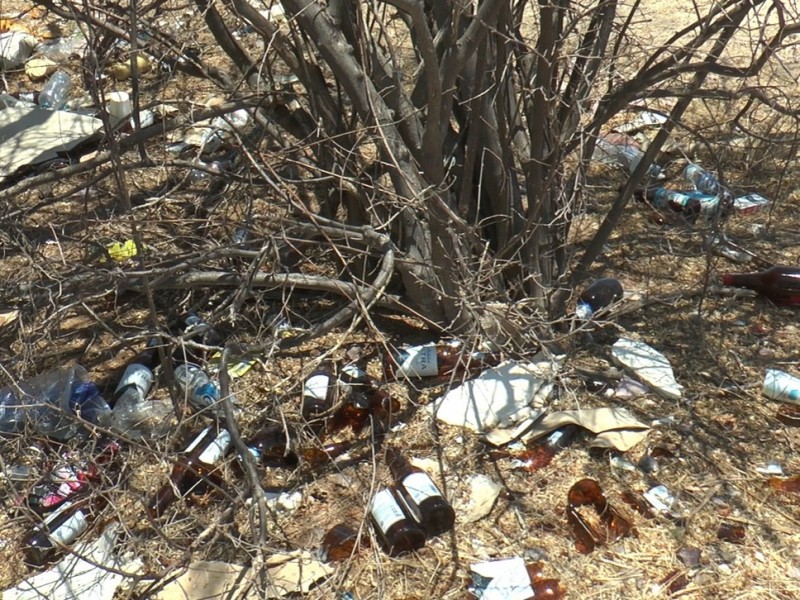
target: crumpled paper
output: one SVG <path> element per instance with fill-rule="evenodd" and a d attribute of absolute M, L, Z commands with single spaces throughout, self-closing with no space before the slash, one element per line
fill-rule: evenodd
<path fill-rule="evenodd" d="M 502 484 L 499 484 L 486 475 L 481 474 L 471 475 L 469 482 L 470 490 L 468 499 L 462 502 L 458 502 L 455 507 L 460 520 L 469 523 L 477 521 L 490 514 L 499 495 L 503 488 Z"/>
<path fill-rule="evenodd" d="M 636 418 L 629 410 L 619 407 L 604 407 L 598 408 L 552 412 L 537 420 L 531 419 L 521 423 L 513 429 L 498 429 L 488 432 L 484 437 L 489 444 L 500 446 L 518 438 L 526 442 L 543 436 L 554 430 L 570 424 L 578 425 L 596 434 L 590 445 L 591 447 L 614 448 L 620 451 L 626 451 L 642 441 L 649 434 L 650 427 Z"/>
<path fill-rule="evenodd" d="M 526 363 L 507 361 L 493 368 L 488 369 L 474 379 L 465 382 L 436 400 L 428 408 L 439 420 L 452 425 L 465 427 L 477 432 L 486 431 L 495 427 L 506 427 L 524 419 L 538 418 L 543 412 L 542 408 L 553 390 L 553 380 L 558 368 L 557 363 L 543 357 L 537 361 Z"/>
<path fill-rule="evenodd" d="M 124 562 L 114 553 L 119 527 L 115 523 L 107 528 L 97 540 L 76 544 L 73 549 L 74 554 L 68 555 L 48 570 L 30 577 L 13 588 L 4 590 L 2 600 L 112 600 L 117 589 L 124 580 L 124 576 L 116 571 L 133 574 L 141 568 L 141 561 L 137 560 Z"/>

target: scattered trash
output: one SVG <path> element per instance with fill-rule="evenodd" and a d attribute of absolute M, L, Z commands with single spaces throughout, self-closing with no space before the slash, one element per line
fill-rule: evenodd
<path fill-rule="evenodd" d="M 107 94 L 106 99 L 106 109 L 111 121 L 112 125 L 116 124 L 130 116 L 132 112 L 132 103 L 129 93 L 122 91 L 115 91 Z"/>
<path fill-rule="evenodd" d="M 616 133 L 612 132 L 597 139 L 592 159 L 598 162 L 618 165 L 625 169 L 631 174 L 636 170 L 644 154 L 636 140 L 624 133 Z M 662 169 L 658 165 L 654 164 L 649 167 L 647 175 L 652 177 L 663 178 Z"/>
<path fill-rule="evenodd" d="M 790 477 L 770 477 L 767 482 L 768 487 L 774 491 L 787 494 L 800 495 L 800 476 L 794 476 Z"/>
<path fill-rule="evenodd" d="M 125 561 L 116 554 L 119 525 L 111 524 L 96 541 L 76 544 L 74 551 L 48 570 L 37 574 L 25 580 L 16 586 L 3 592 L 3 600 L 40 600 L 44 598 L 51 600 L 111 600 L 115 595 L 117 589 L 125 578 L 124 574 L 129 572 L 132 576 L 143 566 L 139 560 Z"/>
<path fill-rule="evenodd" d="M 14 31 L 8 31 L 0 35 L 0 67 L 3 70 L 9 70 L 19 68 L 30 57 L 37 42 L 36 38 L 26 32 Z"/>
<path fill-rule="evenodd" d="M 649 388 L 645 385 L 623 374 L 616 387 L 612 389 L 608 389 L 604 392 L 604 396 L 622 399 L 632 399 L 640 397 L 647 394 L 649 392 Z"/>
<path fill-rule="evenodd" d="M 668 360 L 660 353 L 641 341 L 622 337 L 612 346 L 612 357 L 617 364 L 632 371 L 633 375 L 668 399 L 679 400 L 682 395 L 682 388 L 675 380 L 672 368 Z"/>
<path fill-rule="evenodd" d="M 53 74 L 58 67 L 57 63 L 45 57 L 39 58 L 32 58 L 25 63 L 25 71 L 27 76 L 34 81 L 38 81 L 46 78 Z"/>
<path fill-rule="evenodd" d="M 688 586 L 689 580 L 685 572 L 678 570 L 674 570 L 661 579 L 658 584 L 658 590 L 667 590 L 671 595 L 679 592 Z"/>
<path fill-rule="evenodd" d="M 422 548 L 426 540 L 425 533 L 415 521 L 413 517 L 405 512 L 402 502 L 399 498 L 397 490 L 391 487 L 382 489 L 373 496 L 370 505 L 370 514 L 378 538 L 385 551 L 391 556 L 396 556 Z"/>
<path fill-rule="evenodd" d="M 319 556 L 320 560 L 324 562 L 336 562 L 349 559 L 357 548 L 369 547 L 369 539 L 365 536 L 359 537 L 359 531 L 349 525 L 344 523 L 340 523 L 331 528 L 324 536 L 320 545 Z"/>
<path fill-rule="evenodd" d="M 391 472 L 398 498 L 408 513 L 414 516 L 415 521 L 419 523 L 427 536 L 436 536 L 452 529 L 455 522 L 455 511 L 428 474 L 421 469 L 413 465 L 393 446 L 388 446 L 386 450 L 386 462 Z"/>
<path fill-rule="evenodd" d="M 62 63 L 71 58 L 80 58 L 88 46 L 87 41 L 80 30 L 73 35 L 68 37 L 62 37 L 55 40 L 43 43 L 36 46 L 35 51 L 39 55 L 57 63 Z"/>
<path fill-rule="evenodd" d="M 217 469 L 219 463 L 224 457 L 231 445 L 231 437 L 229 431 L 211 426 L 203 430 L 184 450 L 182 459 L 173 465 L 169 483 L 163 485 L 147 505 L 148 514 L 153 518 L 161 516 L 176 499 L 191 494 L 203 494 L 209 491 L 213 486 L 220 487 L 223 483 Z"/>
<path fill-rule="evenodd" d="M 91 523 L 97 516 L 97 504 L 103 500 L 82 497 L 77 498 L 63 502 L 57 509 L 50 513 L 37 524 L 32 529 L 20 542 L 25 563 L 31 566 L 40 567 L 53 561 L 62 551 L 64 547 L 69 547 L 82 535 L 87 531 Z"/>
<path fill-rule="evenodd" d="M 666 486 L 662 485 L 658 485 L 650 489 L 643 494 L 644 497 L 651 506 L 659 513 L 666 516 L 672 516 L 672 509 L 675 503 L 675 498 Z"/>
<path fill-rule="evenodd" d="M 130 259 L 138 254 L 138 249 L 135 243 L 131 238 L 123 242 L 112 242 L 105 246 L 107 256 L 112 260 L 119 262 L 122 262 Z M 101 257 L 101 262 L 106 262 L 106 256 Z"/>
<path fill-rule="evenodd" d="M 480 474 L 474 474 L 469 477 L 469 498 L 465 505 L 458 505 L 458 511 L 460 516 L 468 523 L 475 522 L 490 514 L 498 497 L 503 489 L 502 485 L 496 482 L 486 475 Z"/>
<path fill-rule="evenodd" d="M 467 352 L 460 341 L 447 344 L 442 343 L 397 348 L 385 354 L 383 363 L 385 376 L 392 381 L 405 378 L 445 377 L 460 377 L 466 375 L 475 376 L 489 367 L 497 366 L 501 360 L 499 356 L 479 351 Z"/>
<path fill-rule="evenodd" d="M 118 82 L 132 78 L 131 64 L 129 60 L 122 62 L 118 62 L 111 65 L 111 74 Z M 135 60 L 138 73 L 140 75 L 148 73 L 152 68 L 152 64 L 148 57 L 138 53 Z"/>
<path fill-rule="evenodd" d="M 676 554 L 686 567 L 693 568 L 700 566 L 702 553 L 700 549 L 686 546 L 679 549 Z"/>
<path fill-rule="evenodd" d="M 195 561 L 188 565 L 186 571 L 153 596 L 153 600 L 222 600 L 229 597 L 237 591 L 240 583 L 244 578 L 246 567 L 219 561 Z M 253 596 L 245 596 L 246 599 Z"/>
<path fill-rule="evenodd" d="M 487 442 L 496 446 L 500 446 L 518 438 L 524 441 L 536 439 L 567 425 L 577 425 L 595 434 L 589 445 L 596 448 L 614 448 L 620 451 L 627 451 L 645 439 L 649 432 L 649 426 L 639 420 L 627 409 L 621 408 L 602 407 L 602 408 L 552 412 L 537 420 L 530 420 L 521 423 L 513 430 L 494 429 L 483 436 Z"/>
<path fill-rule="evenodd" d="M 493 368 L 488 369 L 475 379 L 466 382 L 437 399 L 428 408 L 439 420 L 452 425 L 464 427 L 479 432 L 484 432 L 496 427 L 507 427 L 523 419 L 537 419 L 542 413 L 541 408 L 550 396 L 554 385 L 553 378 L 559 366 L 542 355 L 538 355 L 530 364 L 507 361 Z"/>
<path fill-rule="evenodd" d="M 748 288 L 780 305 L 795 305 L 800 304 L 800 267 L 776 265 L 762 272 L 745 274 L 741 273 L 728 273 L 723 275 L 722 284 L 727 286 Z"/>
<path fill-rule="evenodd" d="M 717 533 L 717 538 L 720 540 L 736 544 L 740 544 L 744 543 L 746 535 L 746 528 L 744 524 L 724 522 L 719 527 Z"/>
<path fill-rule="evenodd" d="M 644 128 L 653 127 L 657 127 L 667 122 L 667 116 L 662 114 L 645 110 L 638 113 L 636 117 L 631 121 L 615 126 L 614 130 L 620 133 L 624 133 L 628 134 Z"/>
<path fill-rule="evenodd" d="M 66 441 L 75 436 L 85 423 L 97 424 L 106 418 L 111 409 L 105 400 L 101 397 L 95 384 L 85 380 L 88 374 L 83 367 L 77 365 L 71 368 L 47 372 L 9 387 L 0 388 L 0 435 L 21 432 L 26 425 L 30 425 L 40 434 L 57 440 Z"/>
<path fill-rule="evenodd" d="M 582 292 L 578 301 L 575 312 L 577 318 L 583 320 L 587 320 L 599 311 L 622 299 L 623 295 L 623 289 L 619 280 L 612 278 L 603 278 L 596 281 Z"/>
<path fill-rule="evenodd" d="M 63 71 L 57 71 L 50 77 L 41 90 L 39 94 L 39 106 L 45 110 L 59 110 L 63 108 L 67 101 L 72 84 L 71 76 L 67 73 Z"/>
<path fill-rule="evenodd" d="M 794 376 L 782 371 L 775 369 L 767 369 L 762 389 L 763 394 L 769 398 L 775 400 L 797 404 L 800 404 L 800 378 Z"/>
<path fill-rule="evenodd" d="M 509 457 L 513 458 L 512 467 L 516 469 L 522 469 L 532 473 L 549 465 L 557 454 L 571 443 L 581 429 L 575 425 L 568 425 L 552 432 L 546 438 L 537 440 L 527 445 L 527 450 L 520 452 L 514 452 L 502 451 L 502 455 L 498 455 L 498 451 L 492 452 L 493 456 L 505 458 Z"/>
<path fill-rule="evenodd" d="M 512 558 L 472 564 L 470 568 L 473 584 L 468 590 L 480 600 L 527 600 L 550 599 L 557 600 L 562 598 L 564 591 L 557 579 L 545 579 L 542 575 L 542 566 L 540 562 L 528 566 L 520 556 Z"/>
<path fill-rule="evenodd" d="M 784 474 L 782 466 L 776 462 L 772 461 L 760 466 L 755 467 L 756 472 L 766 475 L 778 476 L 782 476 Z"/>
<path fill-rule="evenodd" d="M 34 166 L 59 157 L 62 153 L 68 153 L 79 144 L 86 141 L 102 128 L 102 122 L 98 119 L 63 111 L 47 111 L 34 107 L 9 106 L 0 111 L 0 129 L 3 133 L 0 142 L 0 182 L 12 175 L 20 168 L 29 165 Z"/>
<path fill-rule="evenodd" d="M 589 554 L 597 547 L 635 533 L 632 523 L 622 516 L 606 499 L 601 487 L 594 479 L 583 479 L 573 485 L 568 494 L 567 509 L 567 519 L 573 531 L 576 549 L 583 554 Z M 592 507 L 595 511 L 584 518 L 585 507 Z"/>

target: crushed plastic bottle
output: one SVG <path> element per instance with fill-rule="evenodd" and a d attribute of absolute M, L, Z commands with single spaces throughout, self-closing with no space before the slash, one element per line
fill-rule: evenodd
<path fill-rule="evenodd" d="M 56 440 L 65 441 L 75 436 L 84 427 L 82 421 L 94 424 L 102 424 L 106 422 L 111 412 L 110 406 L 100 395 L 96 385 L 87 380 L 87 372 L 82 366 L 76 365 L 72 368 L 47 372 L 17 384 L 0 389 L 0 435 L 18 433 L 29 424 L 37 433 Z"/>
<path fill-rule="evenodd" d="M 635 171 L 645 154 L 634 139 L 625 134 L 617 133 L 611 133 L 597 139 L 593 160 L 609 164 L 616 164 L 624 168 L 631 174 Z M 663 177 L 662 168 L 658 165 L 652 164 L 647 171 L 647 175 L 659 179 Z"/>
<path fill-rule="evenodd" d="M 58 110 L 64 107 L 67 101 L 72 82 L 69 74 L 62 71 L 55 72 L 43 87 L 39 95 L 39 104 L 42 109 L 49 110 Z"/>

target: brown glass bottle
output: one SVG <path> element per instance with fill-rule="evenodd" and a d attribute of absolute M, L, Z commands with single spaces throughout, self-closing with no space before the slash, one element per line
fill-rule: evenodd
<path fill-rule="evenodd" d="M 318 467 L 332 461 L 348 452 L 353 448 L 353 441 L 346 441 L 344 442 L 336 442 L 324 444 L 320 447 L 311 446 L 301 449 L 299 453 L 303 460 L 312 467 Z"/>
<path fill-rule="evenodd" d="M 800 305 L 800 267 L 784 266 L 778 265 L 761 272 L 745 274 L 741 273 L 728 273 L 722 276 L 722 285 L 748 288 L 768 298 L 777 304 L 790 305 Z"/>
<path fill-rule="evenodd" d="M 390 487 L 379 490 L 372 499 L 370 506 L 370 515 L 378 537 L 387 554 L 395 556 L 418 549 L 424 546 L 425 540 L 425 533 L 403 509 L 394 489 Z"/>
<path fill-rule="evenodd" d="M 584 290 L 580 296 L 576 308 L 576 316 L 581 319 L 587 320 L 595 313 L 622 299 L 623 295 L 623 288 L 619 280 L 612 278 L 602 278 L 597 280 Z"/>
<path fill-rule="evenodd" d="M 292 450 L 291 439 L 293 432 L 290 428 L 287 436 L 287 429 L 281 424 L 270 424 L 248 439 L 245 443 L 256 462 L 265 467 L 282 467 L 295 468 L 299 463 L 297 454 Z"/>
<path fill-rule="evenodd" d="M 214 427 L 208 427 L 196 437 L 184 452 L 182 457 L 175 463 L 170 476 L 170 482 L 162 487 L 149 503 L 147 507 L 148 514 L 154 518 L 160 516 L 171 503 L 178 497 L 183 497 L 191 492 L 198 493 L 204 493 L 208 488 L 208 482 L 220 485 L 222 481 L 216 471 L 218 464 L 225 455 L 231 444 L 231 436 L 227 430 Z"/>
<path fill-rule="evenodd" d="M 425 533 L 430 536 L 438 535 L 451 529 L 455 521 L 455 512 L 449 502 L 445 499 L 432 479 L 426 472 L 411 464 L 398 450 L 390 446 L 386 450 L 386 460 L 398 490 L 398 495 L 409 513 L 420 523 Z"/>
<path fill-rule="evenodd" d="M 309 428 L 316 434 L 321 434 L 326 428 L 326 413 L 331 410 L 336 402 L 338 394 L 338 382 L 331 368 L 321 366 L 320 368 L 312 372 L 304 383 L 301 405 L 301 413 Z"/>
<path fill-rule="evenodd" d="M 335 562 L 345 560 L 351 557 L 357 542 L 360 547 L 364 547 L 369 545 L 369 541 L 365 536 L 359 541 L 358 531 L 349 525 L 344 523 L 340 523 L 331 528 L 324 536 L 320 546 L 319 557 L 324 562 Z"/>
<path fill-rule="evenodd" d="M 71 545 L 81 535 L 87 530 L 98 509 L 97 502 L 103 496 L 97 496 L 94 500 L 84 497 L 71 500 L 60 505 L 58 509 L 51 513 L 39 524 L 33 527 L 32 531 L 24 537 L 21 543 L 25 562 L 31 566 L 40 567 L 50 562 L 57 557 L 63 548 Z"/>
<path fill-rule="evenodd" d="M 475 375 L 489 367 L 496 366 L 502 360 L 499 355 L 480 351 L 468 352 L 461 345 L 449 344 L 425 345 L 404 347 L 395 349 L 384 355 L 383 365 L 386 379 L 438 377 L 442 378 L 452 376 Z"/>
<path fill-rule="evenodd" d="M 367 424 L 372 416 L 376 433 L 385 433 L 390 425 L 391 417 L 400 411 L 401 403 L 382 389 L 378 381 L 371 377 L 361 368 L 354 364 L 349 364 L 342 369 L 339 378 L 342 384 L 341 389 L 346 394 L 343 405 L 334 415 L 329 424 L 329 431 L 337 431 L 349 426 L 355 433 L 360 432 Z"/>
<path fill-rule="evenodd" d="M 504 450 L 494 451 L 490 454 L 495 458 L 515 458 L 519 463 L 519 467 L 532 473 L 550 464 L 555 456 L 572 442 L 580 429 L 577 425 L 568 425 L 554 431 L 542 440 L 540 439 L 528 444 L 525 451 L 517 453 L 512 453 Z"/>

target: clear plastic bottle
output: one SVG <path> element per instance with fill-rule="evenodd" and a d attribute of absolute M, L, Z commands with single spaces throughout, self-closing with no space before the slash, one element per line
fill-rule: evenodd
<path fill-rule="evenodd" d="M 631 174 L 635 171 L 645 154 L 633 138 L 624 134 L 612 133 L 597 139 L 596 148 L 593 158 L 601 162 L 617 164 L 623 167 Z M 647 176 L 658 178 L 662 177 L 662 170 L 660 166 L 652 163 L 647 172 Z"/>
<path fill-rule="evenodd" d="M 623 288 L 619 280 L 612 278 L 600 278 L 582 292 L 579 298 L 576 308 L 575 313 L 578 318 L 585 320 L 590 318 L 594 313 L 607 307 L 613 303 L 622 299 L 623 295 Z"/>
<path fill-rule="evenodd" d="M 52 75 L 43 87 L 39 95 L 39 103 L 40 107 L 46 110 L 58 110 L 64 107 L 67 101 L 72 82 L 69 74 L 62 71 L 58 71 Z"/>
<path fill-rule="evenodd" d="M 181 363 L 174 370 L 175 381 L 181 393 L 188 403 L 190 407 L 196 411 L 209 411 L 213 414 L 223 415 L 223 409 L 221 402 L 220 391 L 217 385 L 202 368 L 194 364 L 188 363 Z M 236 402 L 235 398 L 231 397 L 232 402 Z"/>
<path fill-rule="evenodd" d="M 711 172 L 694 163 L 690 163 L 684 168 L 683 175 L 686 181 L 694 185 L 695 189 L 705 194 L 714 195 L 718 195 L 723 189 L 717 177 Z"/>

